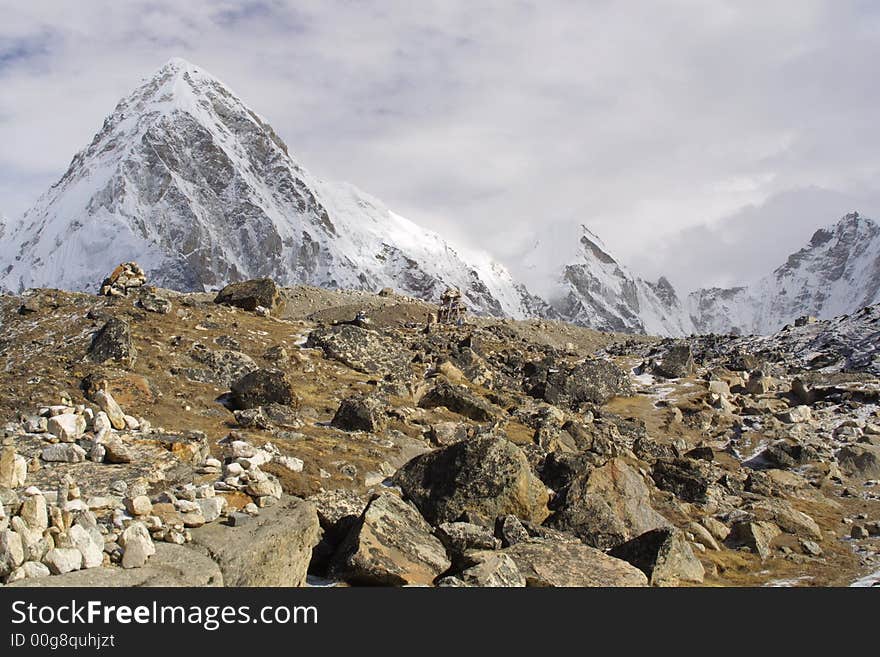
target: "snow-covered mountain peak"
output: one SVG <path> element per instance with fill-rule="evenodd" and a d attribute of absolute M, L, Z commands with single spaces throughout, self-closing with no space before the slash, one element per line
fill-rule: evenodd
<path fill-rule="evenodd" d="M 284 284 L 305 284 L 373 290 L 386 287 L 434 301 L 448 284 L 461 288 L 466 301 L 475 312 L 524 316 L 536 302 L 503 268 L 484 254 L 471 263 L 440 237 L 391 212 L 384 204 L 349 185 L 330 184 L 311 175 L 295 160 L 274 130 L 217 78 L 183 59 L 174 58 L 119 102 L 89 146 L 75 156 L 67 172 L 18 223 L 0 251 L 0 286 L 15 290 L 38 286 L 91 290 L 120 261 L 137 260 L 156 284 L 183 290 L 207 289 L 245 278 L 269 276 Z"/>
<path fill-rule="evenodd" d="M 646 332 L 665 335 L 684 335 L 690 333 L 692 328 L 680 306 L 676 293 L 667 280 L 662 279 L 656 283 L 648 283 L 636 276 L 612 254 L 598 235 L 584 224 L 565 235 L 552 234 L 546 244 L 539 244 L 524 260 L 531 282 L 539 272 L 543 277 L 533 284 L 536 290 L 544 294 L 561 316 L 582 325 L 603 330 L 627 332 Z"/>
<path fill-rule="evenodd" d="M 770 334 L 803 314 L 827 319 L 856 311 L 865 306 L 880 302 L 880 226 L 872 220 L 852 211 L 833 224 L 816 231 L 804 247 L 789 256 L 786 262 L 754 285 L 726 290 L 699 290 L 691 295 L 687 304 L 694 323 L 702 332 L 726 332 L 733 330 L 749 333 Z"/>

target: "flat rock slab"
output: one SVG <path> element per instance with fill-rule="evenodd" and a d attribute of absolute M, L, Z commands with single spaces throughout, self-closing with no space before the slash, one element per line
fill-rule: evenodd
<path fill-rule="evenodd" d="M 150 557 L 146 565 L 140 568 L 126 569 L 115 567 L 104 567 L 81 570 L 60 575 L 21 580 L 7 585 L 13 587 L 209 587 L 223 586 L 223 576 L 218 565 L 200 550 L 168 543 L 155 543 L 156 554 Z"/>
<path fill-rule="evenodd" d="M 205 549 L 218 564 L 223 574 L 223 581 L 228 586 L 303 586 L 314 547 L 320 539 L 321 531 L 315 506 L 310 502 L 294 497 L 285 497 L 275 506 L 262 509 L 259 515 L 243 525 L 233 527 L 220 523 L 213 523 L 191 530 L 193 543 Z"/>
<path fill-rule="evenodd" d="M 531 540 L 514 545 L 494 554 L 505 554 L 511 558 L 526 581 L 526 586 L 541 587 L 640 587 L 649 584 L 644 572 L 624 561 L 610 556 L 597 549 L 578 543 L 566 543 L 558 541 Z"/>

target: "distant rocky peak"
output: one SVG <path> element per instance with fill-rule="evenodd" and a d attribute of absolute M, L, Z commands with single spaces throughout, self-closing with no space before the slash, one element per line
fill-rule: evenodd
<path fill-rule="evenodd" d="M 584 225 L 581 225 L 582 234 L 580 241 L 583 247 L 584 253 L 588 258 L 593 257 L 605 264 L 609 264 L 618 265 L 617 261 L 608 253 L 604 244 L 600 238 L 588 228 Z"/>

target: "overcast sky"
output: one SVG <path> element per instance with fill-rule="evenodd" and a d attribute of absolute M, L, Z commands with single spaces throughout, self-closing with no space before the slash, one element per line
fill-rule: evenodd
<path fill-rule="evenodd" d="M 63 173 L 75 152 L 86 145 L 119 99 L 173 56 L 184 57 L 220 78 L 275 127 L 302 165 L 323 178 L 348 181 L 385 201 L 392 209 L 456 241 L 488 250 L 515 269 L 518 256 L 548 224 L 591 227 L 623 262 L 647 278 L 666 273 L 682 291 L 706 284 L 727 284 L 768 273 L 817 229 L 854 208 L 871 217 L 880 217 L 880 133 L 877 129 L 880 2 L 811 0 L 519 1 L 366 2 L 321 0 L 314 2 L 101 1 L 53 2 L 0 0 L 0 214 L 20 214 Z"/>

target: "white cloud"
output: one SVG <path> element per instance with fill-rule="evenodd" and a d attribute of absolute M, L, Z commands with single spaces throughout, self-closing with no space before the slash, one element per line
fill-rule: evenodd
<path fill-rule="evenodd" d="M 0 0 L 0 144 L 0 209 L 10 215 L 22 211 L 63 172 L 73 154 L 87 143 L 117 100 L 174 54 L 186 57 L 222 79 L 269 120 L 306 167 L 327 178 L 349 180 L 416 221 L 511 261 L 547 224 L 590 225 L 623 260 L 652 276 L 667 270 L 682 288 L 733 277 L 734 265 L 694 252 L 692 239 L 702 230 L 725 235 L 742 272 L 778 264 L 742 246 L 752 237 L 733 228 L 753 206 L 766 209 L 760 221 L 804 229 L 776 231 L 773 248 L 784 254 L 801 244 L 803 235 L 862 203 L 877 200 L 880 136 L 874 125 L 879 93 L 873 84 L 880 53 L 880 14 L 872 3 L 805 0 L 777 3 L 711 0 L 630 3 L 569 1 L 537 2 L 208 2 L 28 2 Z M 804 209 L 797 217 L 773 215 L 779 195 L 800 199 L 785 206 Z M 812 185 L 829 191 L 816 207 Z M 880 214 L 875 207 L 858 207 L 866 214 Z"/>

